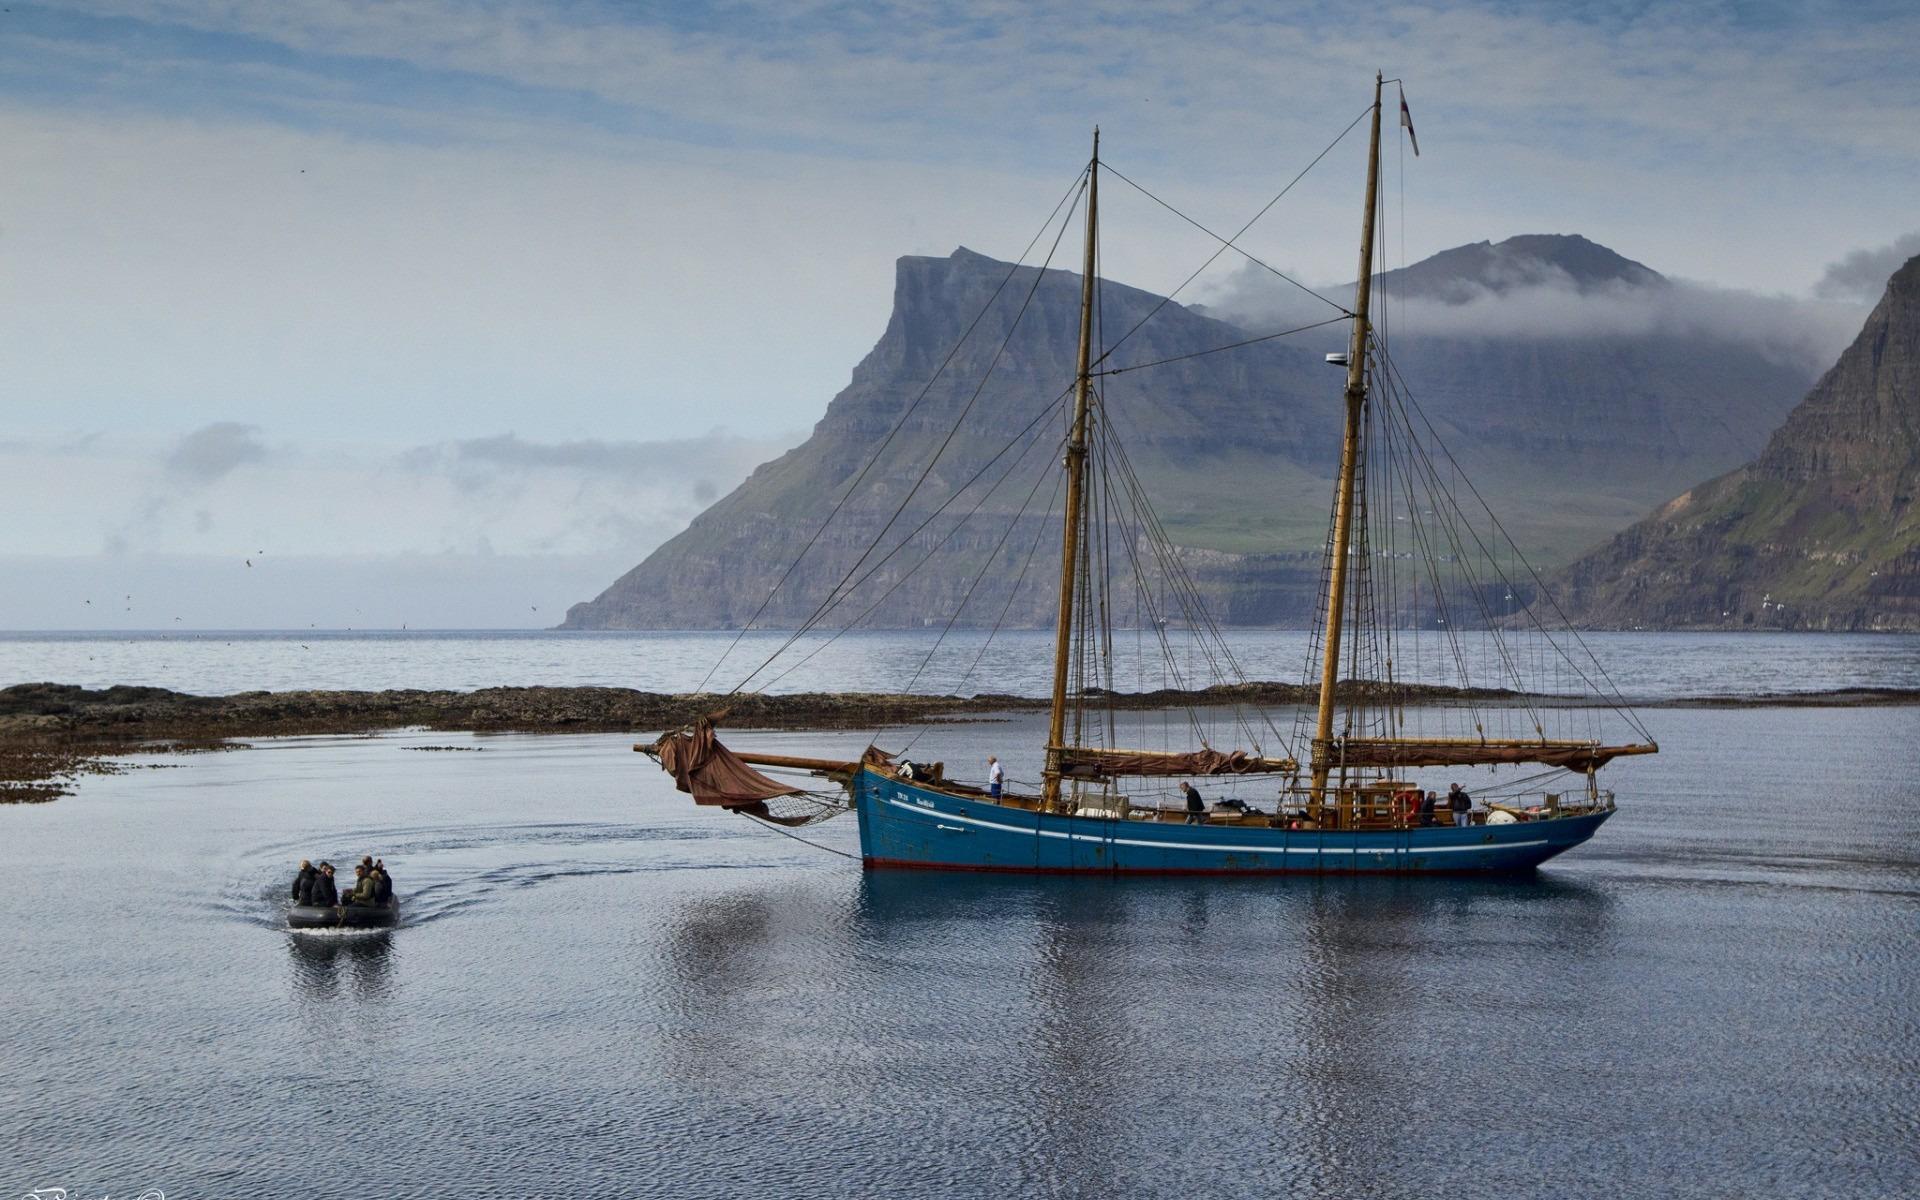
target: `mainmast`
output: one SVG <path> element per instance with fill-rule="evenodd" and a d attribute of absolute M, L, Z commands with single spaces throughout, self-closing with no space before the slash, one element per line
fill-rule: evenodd
<path fill-rule="evenodd" d="M 1061 788 L 1061 758 L 1064 747 L 1067 685 L 1073 625 L 1073 610 L 1087 451 L 1087 430 L 1090 401 L 1091 344 L 1097 226 L 1097 182 L 1099 131 L 1094 129 L 1093 154 L 1089 164 L 1080 322 L 1073 420 L 1065 451 L 1066 488 L 1059 603 L 1049 730 L 1043 786 L 1043 809 L 1055 808 Z"/>
<path fill-rule="evenodd" d="M 1317 804 L 1324 796 L 1331 765 L 1333 715 L 1348 576 L 1355 486 L 1366 392 L 1366 370 L 1374 237 L 1378 184 L 1382 82 L 1381 73 L 1377 72 L 1371 131 L 1360 254 L 1345 393 L 1346 405 L 1341 464 L 1335 504 L 1331 567 L 1316 731 L 1312 749 L 1312 798 Z"/>

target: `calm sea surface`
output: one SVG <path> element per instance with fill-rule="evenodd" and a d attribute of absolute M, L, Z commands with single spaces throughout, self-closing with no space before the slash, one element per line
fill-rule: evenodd
<path fill-rule="evenodd" d="M 1061 880 L 862 872 L 849 860 L 688 802 L 623 737 L 431 734 L 266 740 L 236 752 L 152 759 L 53 803 L 0 810 L 0 952 L 9 972 L 0 1055 L 0 1189 L 67 1187 L 73 1196 L 262 1197 L 779 1196 L 1904 1197 L 1920 1185 L 1920 724 L 1914 709 L 1760 709 L 1650 712 L 1663 754 L 1610 767 L 1623 808 L 1594 842 L 1526 880 Z M 407 905 L 401 929 L 348 936 L 287 933 L 280 908 L 295 859 L 384 854 Z M 560 661 L 645 660 L 640 642 L 530 637 L 439 683 L 568 678 Z M 927 729 L 920 754 L 970 765 L 996 751 L 1028 775 L 1041 725 L 1028 715 Z M 240 679 L 236 659 L 188 641 L 196 668 L 154 667 L 142 679 L 205 689 L 319 682 L 289 674 Z M 1899 640 L 1808 639 L 1777 644 L 1817 684 L 1816 661 L 1912 654 Z M 851 735 L 736 734 L 736 743 L 830 752 L 854 746 Z M 403 650 L 414 665 L 487 643 L 466 639 Z M 853 847 L 846 819 L 804 831 L 831 848 Z M 671 676 L 608 668 L 604 680 L 660 685 Z M 358 677 L 336 665 L 344 685 L 421 681 L 399 673 Z M 285 646 L 261 640 L 260 658 L 285 665 Z M 1708 639 L 1673 657 L 1726 655 Z"/>
<path fill-rule="evenodd" d="M 506 685 L 604 685 L 667 692 L 731 688 L 773 655 L 789 635 L 757 631 L 738 639 L 725 633 L 379 632 L 306 632 L 285 633 L 0 633 L 0 685 L 42 680 L 96 687 L 133 683 L 205 694 L 294 689 L 468 689 Z M 1920 636 L 1856 635 L 1610 633 L 1585 637 L 1619 690 L 1636 699 L 1709 694 L 1755 694 L 1845 687 L 1920 687 Z M 983 632 L 954 633 L 942 642 L 932 633 L 869 632 L 804 638 L 753 680 L 757 690 L 783 691 L 917 691 L 934 693 L 1044 695 L 1051 666 L 1052 634 L 1022 631 L 987 639 Z M 1402 639 L 1395 671 L 1405 680 L 1511 687 L 1492 639 L 1463 633 L 1457 645 L 1432 633 Z M 1121 632 L 1115 645 L 1114 687 L 1135 692 L 1210 679 L 1202 650 L 1186 632 L 1172 631 L 1172 666 L 1148 634 Z M 1250 679 L 1296 681 L 1306 677 L 1307 635 L 1299 632 L 1241 630 L 1227 634 L 1236 659 Z M 1595 694 L 1586 682 L 1536 647 L 1529 686 L 1562 694 Z"/>

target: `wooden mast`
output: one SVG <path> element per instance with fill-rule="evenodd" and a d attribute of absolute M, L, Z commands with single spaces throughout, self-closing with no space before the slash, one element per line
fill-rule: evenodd
<path fill-rule="evenodd" d="M 1322 672 L 1315 737 L 1312 748 L 1312 799 L 1316 804 L 1323 799 L 1331 766 L 1332 730 L 1343 616 L 1346 598 L 1354 493 L 1366 390 L 1366 358 L 1378 181 L 1382 83 L 1381 73 L 1377 71 L 1372 120 L 1360 254 L 1345 393 L 1346 408 L 1340 473 L 1336 492 L 1331 565 Z"/>
<path fill-rule="evenodd" d="M 1091 343 L 1097 225 L 1097 182 L 1099 130 L 1094 128 L 1093 155 L 1089 165 L 1080 322 L 1073 420 L 1065 452 L 1066 488 L 1062 558 L 1050 720 L 1041 806 L 1049 810 L 1055 807 L 1061 790 L 1060 759 L 1064 741 L 1067 685 L 1073 625 L 1073 611 L 1087 446 L 1086 438 L 1090 398 Z"/>

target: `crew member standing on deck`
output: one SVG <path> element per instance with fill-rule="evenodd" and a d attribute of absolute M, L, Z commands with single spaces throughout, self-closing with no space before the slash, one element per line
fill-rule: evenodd
<path fill-rule="evenodd" d="M 1459 827 L 1469 826 L 1472 802 L 1469 793 L 1457 782 L 1452 784 L 1447 800 L 1448 806 L 1452 813 L 1454 824 Z"/>
<path fill-rule="evenodd" d="M 1187 814 L 1184 824 L 1206 824 L 1206 804 L 1198 790 L 1188 781 L 1182 781 L 1181 788 L 1185 798 Z"/>
<path fill-rule="evenodd" d="M 988 774 L 988 789 L 990 797 L 997 799 L 1002 796 L 1004 780 L 1004 773 L 1003 768 L 996 756 L 990 755 L 988 761 L 989 765 Z"/>

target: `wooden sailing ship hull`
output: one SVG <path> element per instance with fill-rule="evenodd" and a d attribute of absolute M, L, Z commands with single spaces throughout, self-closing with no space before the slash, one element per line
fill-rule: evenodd
<path fill-rule="evenodd" d="M 1054 814 L 966 797 L 864 767 L 853 777 L 851 790 L 859 822 L 862 859 L 867 867 L 1056 874 L 1254 875 L 1289 874 L 1439 874 L 1523 872 L 1591 838 L 1612 810 L 1511 824 L 1353 831 L 1311 831 L 1223 824 L 1192 825 L 1158 821 Z"/>

